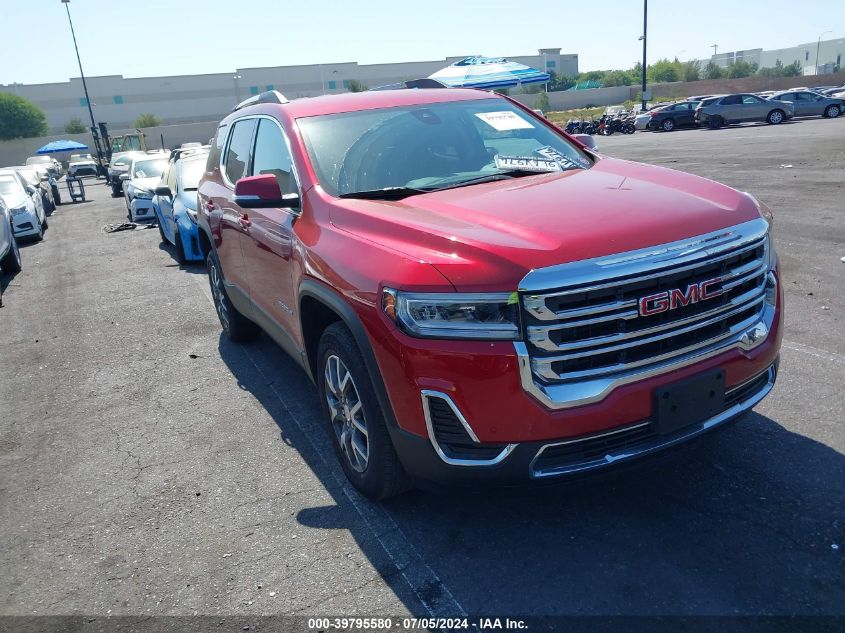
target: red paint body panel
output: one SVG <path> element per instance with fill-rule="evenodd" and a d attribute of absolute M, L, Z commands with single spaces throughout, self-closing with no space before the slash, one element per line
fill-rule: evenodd
<path fill-rule="evenodd" d="M 401 332 L 380 310 L 380 292 L 386 286 L 416 292 L 513 291 L 531 269 L 640 249 L 711 232 L 761 217 L 751 197 L 712 181 L 672 170 L 601 157 L 590 170 L 540 175 L 418 195 L 395 202 L 333 198 L 320 187 L 297 128 L 296 119 L 339 112 L 444 101 L 501 98 L 490 93 L 472 90 L 399 90 L 304 99 L 283 105 L 265 104 L 249 108 L 249 113 L 276 117 L 287 134 L 300 183 L 302 215 L 296 219 L 280 210 L 248 210 L 257 230 L 241 227 L 237 220 L 246 211 L 231 203 L 233 192 L 216 171 L 207 173 L 199 188 L 199 211 L 221 258 L 227 281 L 236 285 L 289 334 L 296 348 L 305 348 L 297 293 L 304 280 L 315 280 L 346 300 L 364 327 L 400 428 L 423 437 L 426 433 L 419 390 L 432 389 L 449 393 L 482 442 L 523 442 L 567 438 L 647 419 L 651 414 L 653 388 L 717 366 L 725 369 L 729 388 L 759 373 L 774 362 L 780 348 L 783 297 L 780 288 L 775 321 L 766 341 L 750 353 L 734 350 L 678 371 L 619 387 L 601 402 L 558 412 L 545 408 L 522 388 L 512 342 L 453 341 L 412 338 Z M 234 112 L 223 123 L 245 115 Z"/>

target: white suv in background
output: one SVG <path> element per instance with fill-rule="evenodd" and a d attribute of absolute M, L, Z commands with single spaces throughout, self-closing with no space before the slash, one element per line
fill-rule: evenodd
<path fill-rule="evenodd" d="M 16 237 L 33 237 L 39 241 L 43 238 L 43 233 L 47 226 L 47 220 L 41 196 L 40 191 L 27 183 L 17 171 L 11 170 L 0 170 L 0 194 L 10 211 L 14 233 Z"/>

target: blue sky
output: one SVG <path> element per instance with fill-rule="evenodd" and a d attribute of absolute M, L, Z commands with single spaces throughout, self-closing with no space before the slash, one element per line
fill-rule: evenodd
<path fill-rule="evenodd" d="M 604 0 L 597 2 L 470 0 L 376 0 L 303 2 L 281 0 L 74 0 L 70 5 L 86 75 L 122 74 L 127 77 L 224 72 L 247 67 L 352 61 L 368 63 L 438 59 L 456 55 L 481 54 L 492 56 L 534 54 L 539 47 L 561 47 L 564 52 L 579 53 L 581 71 L 630 66 L 641 56 L 642 0 Z M 845 0 L 709 0 L 705 3 L 653 0 L 649 2 L 649 57 L 706 58 L 715 42 L 723 52 L 751 48 L 782 48 L 816 40 L 823 31 L 831 30 L 824 39 L 845 37 Z M 3 32 L 0 42 L 0 83 L 42 83 L 67 80 L 78 73 L 65 12 L 60 0 L 2 0 Z"/>

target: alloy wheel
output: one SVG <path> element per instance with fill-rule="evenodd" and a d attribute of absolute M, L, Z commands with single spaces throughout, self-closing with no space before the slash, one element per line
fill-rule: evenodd
<path fill-rule="evenodd" d="M 780 123 L 783 119 L 783 115 L 778 111 L 774 111 L 769 115 L 769 119 L 770 123 L 776 124 Z"/>
<path fill-rule="evenodd" d="M 342 452 L 351 468 L 360 474 L 367 468 L 369 456 L 368 430 L 359 393 L 349 370 L 338 355 L 330 355 L 327 360 L 324 373 L 325 393 L 331 416 L 331 423 Z"/>
<path fill-rule="evenodd" d="M 215 262 L 212 260 L 209 270 L 209 277 L 215 308 L 221 323 L 225 330 L 230 330 L 230 322 L 222 276 Z"/>

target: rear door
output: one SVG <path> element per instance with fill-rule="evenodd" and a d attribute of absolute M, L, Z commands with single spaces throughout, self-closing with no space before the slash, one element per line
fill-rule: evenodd
<path fill-rule="evenodd" d="M 293 229 L 299 213 L 285 208 L 259 208 L 250 210 L 250 240 L 245 243 L 244 257 L 249 276 L 252 304 L 291 335 L 297 330 L 294 317 L 296 300 L 293 284 L 292 257 Z M 275 176 L 282 194 L 298 193 L 298 186 L 291 158 L 288 140 L 279 122 L 274 118 L 263 116 L 259 119 L 254 146 L 250 175 L 271 174 Z"/>
<path fill-rule="evenodd" d="M 220 172 L 222 184 L 206 202 L 207 209 L 218 218 L 219 235 L 216 242 L 218 255 L 227 284 L 240 290 L 245 301 L 249 295 L 249 284 L 243 256 L 245 244 L 250 241 L 249 230 L 250 217 L 248 212 L 233 201 L 236 181 L 249 174 L 251 148 L 257 123 L 257 118 L 243 118 L 235 121 L 230 127 L 227 141 L 222 154 Z"/>
<path fill-rule="evenodd" d="M 795 109 L 795 116 L 809 116 L 822 114 L 825 106 L 823 100 L 819 99 L 819 95 L 806 91 L 796 92 L 796 99 L 794 103 Z"/>
<path fill-rule="evenodd" d="M 741 95 L 729 95 L 723 98 L 722 98 L 719 104 L 718 113 L 722 116 L 725 121 L 738 121 L 742 120 L 743 112 L 742 100 Z"/>

